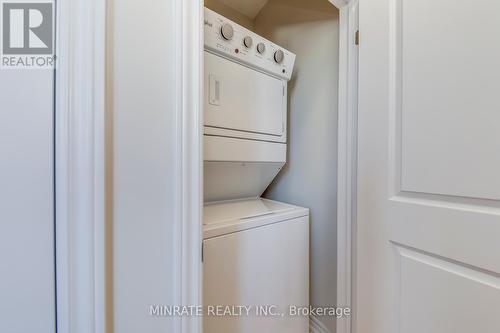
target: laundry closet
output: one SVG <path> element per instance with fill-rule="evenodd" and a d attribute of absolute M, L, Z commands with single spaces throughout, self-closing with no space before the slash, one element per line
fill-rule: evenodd
<path fill-rule="evenodd" d="M 237 305 L 253 307 L 245 316 L 204 316 L 204 333 L 273 332 L 309 332 L 310 320 L 329 331 L 335 331 L 335 321 L 329 317 L 314 318 L 290 315 L 289 306 L 336 306 L 336 229 L 338 70 L 339 21 L 337 9 L 327 0 L 257 0 L 253 1 L 231 0 L 206 0 L 204 15 L 204 128 L 203 292 L 204 306 Z"/>

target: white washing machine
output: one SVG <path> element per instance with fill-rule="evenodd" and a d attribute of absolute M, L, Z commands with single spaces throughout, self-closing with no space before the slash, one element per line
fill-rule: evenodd
<path fill-rule="evenodd" d="M 295 58 L 294 54 L 210 10 L 205 9 L 205 48 L 204 157 L 204 197 L 205 201 L 203 235 L 204 304 L 207 309 L 223 308 L 236 306 L 247 313 L 220 316 L 208 310 L 204 318 L 204 333 L 307 333 L 309 328 L 308 317 L 290 316 L 290 306 L 309 306 L 309 209 L 261 198 L 262 194 L 286 163 L 287 83 L 292 74 Z"/>
<path fill-rule="evenodd" d="M 240 316 L 204 316 L 204 333 L 308 333 L 309 323 L 308 317 L 290 316 L 290 306 L 307 306 L 309 302 L 309 209 L 264 199 L 255 198 L 208 204 L 204 210 L 204 238 L 203 246 L 204 280 L 203 286 L 205 306 L 218 306 L 234 305 L 250 307 L 249 313 L 244 313 Z"/>

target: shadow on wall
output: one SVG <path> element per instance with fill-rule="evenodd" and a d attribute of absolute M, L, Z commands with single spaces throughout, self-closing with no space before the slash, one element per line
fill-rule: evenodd
<path fill-rule="evenodd" d="M 287 24 L 295 25 L 299 23 L 306 22 L 322 21 L 323 20 L 330 21 L 335 18 L 338 22 L 338 9 L 327 0 L 271 0 L 263 8 L 256 18 L 254 24 L 258 29 L 259 22 L 271 9 L 275 16 L 276 24 L 282 26 Z"/>

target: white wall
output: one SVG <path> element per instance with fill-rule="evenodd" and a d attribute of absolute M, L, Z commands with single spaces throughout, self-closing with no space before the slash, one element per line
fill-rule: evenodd
<path fill-rule="evenodd" d="M 54 238 L 53 143 L 53 71 L 36 69 L 32 70 L 0 70 L 0 239 L 0 332 L 19 333 L 50 333 L 55 331 L 55 286 L 54 263 Z"/>
<path fill-rule="evenodd" d="M 254 25 L 256 32 L 297 54 L 295 71 L 289 86 L 288 162 L 266 193 L 266 197 L 311 208 L 311 305 L 335 306 L 336 302 L 336 249 L 337 129 L 338 53 L 339 24 L 338 10 L 326 0 L 270 0 L 256 18 Z M 318 318 L 334 333 L 336 323 L 331 317 Z"/>
<path fill-rule="evenodd" d="M 174 109 L 176 101 L 174 72 L 180 67 L 174 62 L 176 33 L 179 27 L 175 26 L 178 1 L 136 0 L 110 0 L 108 11 L 108 86 L 107 99 L 112 145 L 108 150 L 112 152 L 109 162 L 112 167 L 111 176 L 113 212 L 111 217 L 113 222 L 113 302 L 111 306 L 114 319 L 114 333 L 159 332 L 175 332 L 172 320 L 167 318 L 150 317 L 148 311 L 151 304 L 174 304 L 176 294 L 180 291 L 176 287 L 177 267 L 175 267 L 174 247 L 176 242 L 174 226 L 177 195 L 174 191 L 175 174 L 172 168 L 175 164 L 174 147 L 176 140 L 174 128 L 176 122 Z"/>

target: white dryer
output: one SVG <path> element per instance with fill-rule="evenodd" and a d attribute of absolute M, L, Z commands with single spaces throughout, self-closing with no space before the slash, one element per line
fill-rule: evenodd
<path fill-rule="evenodd" d="M 209 9 L 205 9 L 204 100 L 204 195 L 205 201 L 218 201 L 228 199 L 260 196 L 281 169 L 286 162 L 287 98 L 287 82 L 291 76 L 296 56 L 289 51 L 234 23 Z"/>
<path fill-rule="evenodd" d="M 205 25 L 204 180 L 204 239 L 203 243 L 204 303 L 205 307 L 224 306 L 248 306 L 252 312 L 241 316 L 215 316 L 208 311 L 204 318 L 204 333 L 274 333 L 307 333 L 309 318 L 288 316 L 290 306 L 307 306 L 309 298 L 309 209 L 260 198 L 262 194 L 286 163 L 287 132 L 287 82 L 292 74 L 295 58 L 294 54 L 212 11 L 205 8 Z M 257 313 L 260 306 L 268 310 L 272 306 L 277 315 Z"/>

